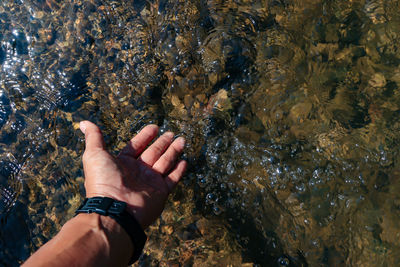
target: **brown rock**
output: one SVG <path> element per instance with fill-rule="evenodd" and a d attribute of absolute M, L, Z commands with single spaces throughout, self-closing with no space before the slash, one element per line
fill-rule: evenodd
<path fill-rule="evenodd" d="M 161 229 L 163 233 L 170 235 L 174 232 L 174 231 L 173 227 L 169 225 L 162 226 L 162 229 Z"/>
<path fill-rule="evenodd" d="M 209 221 L 208 223 L 207 219 L 203 218 L 201 219 L 200 219 L 196 222 L 196 226 L 198 230 L 199 230 L 202 235 L 204 235 L 207 231 L 208 226 L 209 228 Z"/>

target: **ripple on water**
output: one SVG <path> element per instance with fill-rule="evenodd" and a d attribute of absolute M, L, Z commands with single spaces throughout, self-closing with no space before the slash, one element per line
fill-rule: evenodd
<path fill-rule="evenodd" d="M 6 159 L 2 159 L 0 167 L 0 210 L 1 222 L 4 223 L 4 219 L 6 218 L 7 214 L 15 204 L 19 193 L 20 185 L 16 180 L 18 179 L 15 178 L 20 170 L 19 166 Z"/>
<path fill-rule="evenodd" d="M 1 66 L 4 62 L 6 57 L 6 52 L 4 47 L 3 46 L 2 44 L 0 47 L 0 64 Z"/>
<path fill-rule="evenodd" d="M 3 91 L 0 91 L 0 128 L 1 128 L 6 124 L 11 112 L 10 102 L 8 98 Z"/>
<path fill-rule="evenodd" d="M 190 164 L 188 175 L 180 185 L 160 220 L 149 229 L 150 239 L 142 265 L 222 265 L 273 263 L 282 266 L 307 264 L 312 265 L 373 265 L 398 262 L 397 234 L 398 230 L 398 176 L 399 116 L 398 23 L 398 4 L 393 1 L 241 1 L 107 1 L 17 1 L 5 0 L 0 2 L 0 122 L 0 152 L 11 171 L 0 177 L 0 211 L 9 211 L 11 222 L 20 221 L 19 229 L 27 229 L 30 240 L 15 236 L 20 242 L 7 243 L 0 233 L 0 251 L 8 251 L 6 266 L 27 258 L 28 248 L 20 250 L 25 245 L 34 248 L 49 239 L 72 213 L 79 201 L 83 186 L 80 156 L 83 148 L 82 137 L 76 130 L 78 120 L 90 119 L 102 126 L 107 145 L 117 151 L 144 124 L 154 122 L 184 135 L 188 141 L 186 156 Z M 24 192 L 18 187 L 23 182 Z"/>

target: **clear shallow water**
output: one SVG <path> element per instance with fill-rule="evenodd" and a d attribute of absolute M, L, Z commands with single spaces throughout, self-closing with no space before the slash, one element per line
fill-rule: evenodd
<path fill-rule="evenodd" d="M 116 1 L 6 1 L 0 2 L 0 196 L 0 264 L 17 265 L 55 234 L 79 204 L 83 190 L 80 156 L 83 148 L 82 136 L 75 127 L 81 119 L 89 119 L 102 126 L 109 148 L 117 152 L 133 134 L 149 121 L 187 137 L 188 147 L 185 156 L 191 164 L 188 173 L 159 221 L 149 229 L 150 239 L 140 265 L 228 265 L 293 266 L 310 265 L 391 266 L 398 262 L 399 218 L 399 88 L 399 1 L 137 1 L 120 3 Z"/>

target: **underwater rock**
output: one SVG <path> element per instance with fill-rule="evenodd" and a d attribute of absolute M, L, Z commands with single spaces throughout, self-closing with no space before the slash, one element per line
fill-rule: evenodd
<path fill-rule="evenodd" d="M 387 82 L 386 81 L 385 76 L 381 73 L 375 73 L 371 78 L 369 81 L 369 83 L 372 87 L 377 88 L 381 88 L 385 87 Z"/>
<path fill-rule="evenodd" d="M 294 123 L 302 122 L 302 121 L 308 117 L 310 112 L 311 112 L 312 106 L 312 104 L 307 102 L 303 103 L 299 103 L 293 106 L 290 110 L 289 116 Z"/>
<path fill-rule="evenodd" d="M 207 111 L 210 112 L 212 112 L 212 110 L 216 109 L 216 110 L 225 112 L 231 109 L 232 107 L 232 105 L 230 99 L 229 99 L 227 91 L 223 89 L 221 89 L 215 94 L 210 97 L 209 100 L 207 107 Z"/>

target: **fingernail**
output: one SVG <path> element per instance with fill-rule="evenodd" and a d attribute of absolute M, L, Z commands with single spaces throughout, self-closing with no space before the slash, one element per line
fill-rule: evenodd
<path fill-rule="evenodd" d="M 186 146 L 185 145 L 185 139 L 182 137 L 178 137 L 177 140 L 182 147 Z"/>
<path fill-rule="evenodd" d="M 164 135 L 169 138 L 173 138 L 174 137 L 174 133 L 172 132 L 166 132 Z"/>
<path fill-rule="evenodd" d="M 79 127 L 82 133 L 85 134 L 86 129 L 86 125 L 84 121 L 82 121 L 81 123 L 80 121 Z"/>

